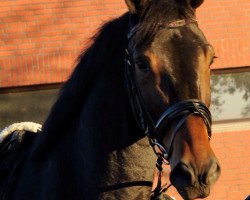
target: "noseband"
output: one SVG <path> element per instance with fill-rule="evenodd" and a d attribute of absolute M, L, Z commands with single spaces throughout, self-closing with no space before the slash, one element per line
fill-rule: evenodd
<path fill-rule="evenodd" d="M 169 162 L 171 155 L 173 141 L 179 130 L 185 122 L 189 116 L 193 115 L 198 116 L 202 118 L 207 128 L 208 134 L 208 138 L 211 139 L 211 123 L 212 123 L 210 111 L 204 103 L 197 99 L 191 99 L 178 102 L 169 106 L 156 122 L 153 120 L 145 105 L 144 101 L 137 83 L 135 71 L 135 63 L 132 56 L 131 51 L 133 50 L 125 49 L 125 71 L 126 83 L 129 95 L 130 103 L 136 120 L 140 128 L 144 131 L 145 135 L 149 138 L 149 142 L 158 158 L 156 165 L 160 173 L 162 169 L 162 164 Z M 188 20 L 181 20 L 175 21 L 161 27 L 170 29 L 171 28 L 177 28 L 192 23 L 198 23 L 193 19 Z M 165 135 L 163 132 L 163 127 L 165 131 L 175 121 L 177 123 L 170 135 L 169 145 L 166 148 L 161 141 Z M 133 37 L 138 27 L 133 27 L 130 31 L 128 35 L 129 40 Z M 159 183 L 161 177 L 159 172 L 158 184 L 156 189 L 158 193 L 162 192 L 161 183 Z"/>

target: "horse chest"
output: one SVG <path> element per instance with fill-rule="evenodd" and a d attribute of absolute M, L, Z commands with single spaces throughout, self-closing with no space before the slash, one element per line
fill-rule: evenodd
<path fill-rule="evenodd" d="M 149 199 L 151 188 L 150 183 L 153 179 L 154 167 L 155 156 L 152 152 L 151 148 L 148 144 L 147 138 L 142 138 L 142 139 L 124 149 L 116 150 L 109 154 L 107 169 L 104 174 L 102 180 L 103 192 L 99 195 L 99 199 Z"/>

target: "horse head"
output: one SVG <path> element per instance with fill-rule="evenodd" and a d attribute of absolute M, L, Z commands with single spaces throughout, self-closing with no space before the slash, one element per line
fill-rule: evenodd
<path fill-rule="evenodd" d="M 152 147 L 156 147 L 155 153 L 164 160 L 168 161 L 171 167 L 170 180 L 183 198 L 187 200 L 198 198 L 204 198 L 209 195 L 211 185 L 218 179 L 220 172 L 220 167 L 216 157 L 210 145 L 211 129 L 211 116 L 208 108 L 210 104 L 210 67 L 215 57 L 215 53 L 213 47 L 208 43 L 195 18 L 195 9 L 202 4 L 203 0 L 126 0 L 130 13 L 130 27 L 128 35 L 128 47 L 126 54 L 127 75 L 132 107 L 139 126 L 143 129 L 150 139 Z"/>

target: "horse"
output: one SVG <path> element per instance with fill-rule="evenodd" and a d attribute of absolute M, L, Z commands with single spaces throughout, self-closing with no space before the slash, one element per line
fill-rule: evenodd
<path fill-rule="evenodd" d="M 5 199 L 17 200 L 70 199 L 94 199 L 157 199 L 164 188 L 161 183 L 162 166 L 169 163 L 171 170 L 169 181 L 177 190 L 184 200 L 189 200 L 208 197 L 211 187 L 217 180 L 220 174 L 220 165 L 210 145 L 211 131 L 211 115 L 208 108 L 210 104 L 210 67 L 215 57 L 214 49 L 207 41 L 199 27 L 195 15 L 196 9 L 202 4 L 204 0 L 125 0 L 128 11 L 121 16 L 105 23 L 93 37 L 91 43 L 79 56 L 76 66 L 71 75 L 64 85 L 43 126 L 41 133 L 37 135 L 14 178 Z M 159 170 L 157 187 L 152 192 L 151 183 L 154 177 L 154 170 Z"/>

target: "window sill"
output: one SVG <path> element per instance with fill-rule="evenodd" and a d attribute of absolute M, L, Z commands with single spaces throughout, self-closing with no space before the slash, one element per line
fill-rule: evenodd
<path fill-rule="evenodd" d="M 213 123 L 212 128 L 212 132 L 217 133 L 226 132 L 239 131 L 250 130 L 250 119 L 246 119 L 244 120 L 232 120 L 218 121 Z"/>

